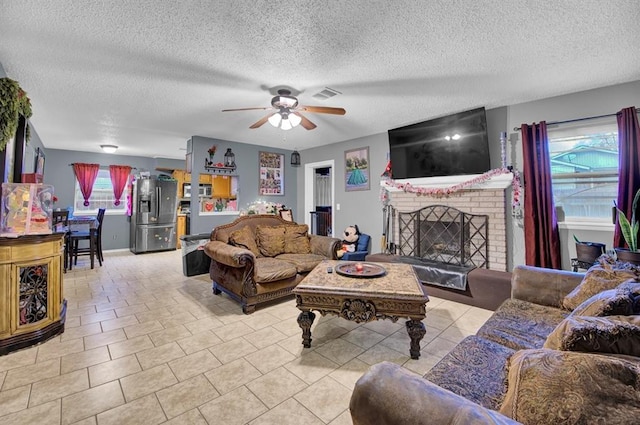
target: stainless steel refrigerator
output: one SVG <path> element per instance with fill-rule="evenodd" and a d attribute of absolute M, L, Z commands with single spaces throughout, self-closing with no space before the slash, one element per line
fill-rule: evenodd
<path fill-rule="evenodd" d="M 176 250 L 176 225 L 178 200 L 177 195 L 177 181 L 157 179 L 153 176 L 149 178 L 142 178 L 135 180 L 132 189 L 132 212 L 130 226 L 130 250 L 135 254 L 155 251 Z"/>

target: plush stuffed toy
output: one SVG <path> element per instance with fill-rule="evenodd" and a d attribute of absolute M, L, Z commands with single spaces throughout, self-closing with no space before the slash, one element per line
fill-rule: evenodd
<path fill-rule="evenodd" d="M 353 225 L 347 227 L 344 232 L 344 238 L 342 242 L 342 247 L 338 250 L 337 254 L 338 258 L 341 258 L 345 252 L 355 252 L 360 234 L 360 232 L 357 225 Z"/>

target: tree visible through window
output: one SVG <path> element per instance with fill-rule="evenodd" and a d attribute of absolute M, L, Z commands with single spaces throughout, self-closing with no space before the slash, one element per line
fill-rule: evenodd
<path fill-rule="evenodd" d="M 97 214 L 98 208 L 105 208 L 107 214 L 125 214 L 127 209 L 127 196 L 130 192 L 130 185 L 127 185 L 120 199 L 120 205 L 114 205 L 114 198 L 113 187 L 111 181 L 109 169 L 100 169 L 97 177 L 94 183 L 92 193 L 89 199 L 89 206 L 85 207 L 82 193 L 77 179 L 75 180 L 74 215 L 91 214 Z"/>
<path fill-rule="evenodd" d="M 568 124 L 548 129 L 549 143 L 554 200 L 556 207 L 562 207 L 566 218 L 587 218 L 611 221 L 613 201 L 617 198 L 618 176 L 618 143 L 616 118 L 614 117 Z"/>

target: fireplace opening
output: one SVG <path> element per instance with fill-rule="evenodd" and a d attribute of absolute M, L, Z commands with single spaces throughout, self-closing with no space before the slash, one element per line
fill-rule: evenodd
<path fill-rule="evenodd" d="M 432 205 L 413 212 L 398 213 L 399 235 L 399 255 L 436 262 L 468 267 L 489 268 L 487 236 L 488 220 L 488 215 L 476 215 L 463 212 L 455 208 L 443 205 Z"/>

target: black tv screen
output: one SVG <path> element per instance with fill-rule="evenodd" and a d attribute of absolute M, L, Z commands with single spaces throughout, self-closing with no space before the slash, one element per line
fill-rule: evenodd
<path fill-rule="evenodd" d="M 481 174 L 490 170 L 490 164 L 485 107 L 458 113 L 411 125 L 393 129 L 388 131 L 392 178 L 397 179 L 458 175 Z"/>

